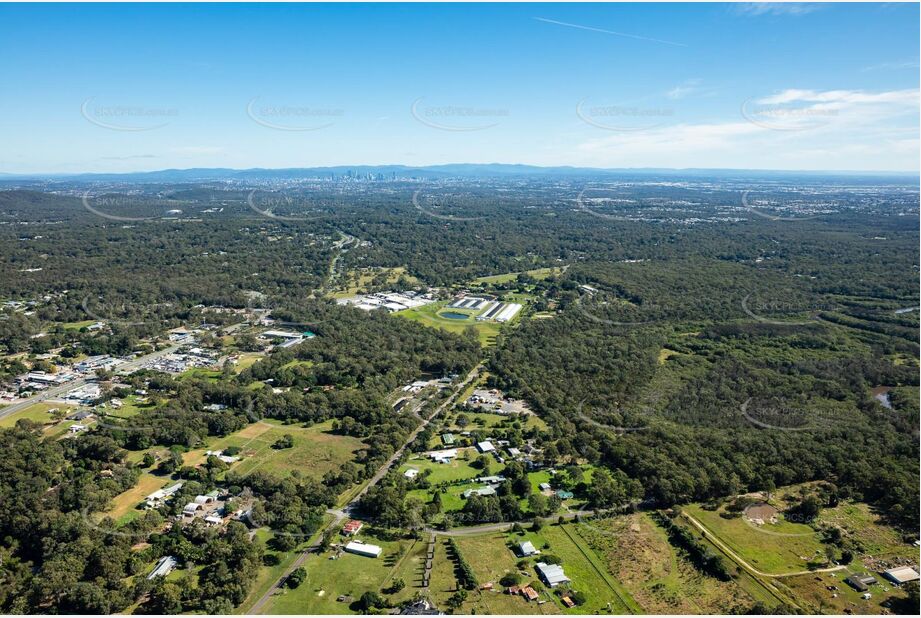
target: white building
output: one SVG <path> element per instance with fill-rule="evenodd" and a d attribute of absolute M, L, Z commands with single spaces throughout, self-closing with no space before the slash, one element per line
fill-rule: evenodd
<path fill-rule="evenodd" d="M 52 374 L 40 371 L 26 373 L 26 379 L 29 381 L 45 384 L 61 384 L 66 382 L 73 378 L 73 374 L 63 373 Z"/>
<path fill-rule="evenodd" d="M 381 547 L 372 544 L 364 543 L 360 541 L 352 541 L 347 543 L 344 549 L 347 552 L 366 557 L 377 558 L 382 551 Z"/>
<path fill-rule="evenodd" d="M 158 577 L 164 577 L 167 575 L 177 566 L 178 562 L 176 558 L 172 556 L 163 556 L 156 564 L 154 568 L 147 577 L 148 581 Z"/>
<path fill-rule="evenodd" d="M 531 541 L 525 541 L 519 544 L 519 554 L 523 557 L 527 557 L 541 553 L 536 549 Z"/>
<path fill-rule="evenodd" d="M 913 581 L 918 581 L 921 576 L 914 568 L 907 566 L 893 568 L 883 572 L 882 575 L 887 579 L 898 585 Z"/>
<path fill-rule="evenodd" d="M 159 489 L 146 497 L 146 504 L 148 508 L 157 508 L 167 501 L 176 493 L 180 490 L 183 485 L 181 481 L 171 486 Z"/>
<path fill-rule="evenodd" d="M 496 495 L 496 489 L 492 486 L 485 486 L 487 487 L 469 489 L 463 492 L 463 498 L 468 499 L 473 495 L 485 496 L 489 496 Z"/>
<path fill-rule="evenodd" d="M 477 443 L 476 447 L 480 453 L 487 453 L 495 451 L 494 445 L 489 441 L 485 441 Z"/>
<path fill-rule="evenodd" d="M 540 562 L 536 564 L 536 570 L 543 581 L 551 588 L 563 583 L 567 583 L 571 581 L 565 574 L 562 567 L 560 565 L 550 564 Z"/>
<path fill-rule="evenodd" d="M 508 322 L 522 309 L 522 305 L 517 303 L 508 303 L 499 313 L 495 318 L 495 322 Z"/>
<path fill-rule="evenodd" d="M 433 451 L 428 453 L 429 458 L 438 463 L 448 463 L 457 457 L 457 449 L 443 449 L 445 450 Z"/>
<path fill-rule="evenodd" d="M 202 507 L 202 505 L 196 502 L 190 502 L 184 506 L 182 514 L 184 518 L 193 518 L 199 511 Z"/>

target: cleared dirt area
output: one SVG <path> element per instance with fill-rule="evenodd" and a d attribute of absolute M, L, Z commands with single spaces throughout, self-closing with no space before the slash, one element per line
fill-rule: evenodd
<path fill-rule="evenodd" d="M 744 513 L 747 518 L 751 520 L 755 520 L 768 521 L 775 517 L 778 513 L 778 509 L 770 504 L 764 503 L 750 505 L 750 506 L 745 509 Z"/>
<path fill-rule="evenodd" d="M 242 438 L 257 438 L 273 428 L 273 426 L 267 423 L 258 422 L 248 426 L 245 428 L 237 432 L 236 435 Z"/>

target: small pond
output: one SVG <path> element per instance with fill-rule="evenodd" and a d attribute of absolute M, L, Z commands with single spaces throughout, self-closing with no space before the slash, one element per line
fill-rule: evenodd
<path fill-rule="evenodd" d="M 469 316 L 463 313 L 451 312 L 444 312 L 437 314 L 441 317 L 449 319 L 462 320 L 466 320 Z"/>

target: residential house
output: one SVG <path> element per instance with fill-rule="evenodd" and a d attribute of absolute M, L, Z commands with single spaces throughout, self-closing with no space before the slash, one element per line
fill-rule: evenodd
<path fill-rule="evenodd" d="M 519 555 L 523 557 L 527 557 L 539 554 L 541 552 L 536 549 L 531 541 L 525 541 L 520 543 L 518 547 Z"/>
<path fill-rule="evenodd" d="M 342 534 L 349 536 L 353 536 L 361 530 L 363 526 L 363 522 L 356 520 L 350 520 L 343 526 L 342 530 Z"/>

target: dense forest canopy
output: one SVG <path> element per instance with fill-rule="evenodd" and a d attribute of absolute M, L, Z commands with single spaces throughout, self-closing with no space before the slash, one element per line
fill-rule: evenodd
<path fill-rule="evenodd" d="M 161 531 L 163 512 L 132 520 L 128 538 L 86 518 L 136 483 L 141 467 L 128 453 L 158 446 L 177 454 L 266 418 L 309 426 L 332 420 L 335 432 L 363 441 L 353 461 L 319 479 L 228 472 L 214 461 L 193 470 L 176 454 L 161 462 L 162 472 L 189 481 L 188 495 L 221 481 L 263 499 L 258 517 L 282 532 L 275 543 L 319 530 L 324 512 L 344 490 L 373 475 L 418 427 L 420 417 L 395 414 L 387 394 L 421 376 L 458 376 L 485 362 L 490 384 L 526 401 L 548 426 L 540 440 L 562 462 L 586 462 L 603 467 L 593 499 L 607 507 L 624 498 L 663 507 L 814 480 L 833 482 L 842 495 L 871 502 L 906 531 L 918 526 L 918 196 L 916 187 L 878 179 L 700 179 L 684 182 L 632 178 L 510 178 L 499 180 L 311 182 L 243 186 L 239 181 L 133 184 L 113 182 L 25 184 L 0 191 L 0 354 L 0 381 L 7 383 L 46 353 L 123 355 L 164 342 L 167 329 L 207 322 L 234 323 L 234 315 L 207 313 L 205 307 L 266 308 L 278 320 L 312 330 L 319 344 L 277 350 L 243 370 L 208 380 L 141 371 L 126 379 L 162 403 L 129 422 L 111 422 L 75 438 L 55 441 L 27 420 L 0 431 L 0 610 L 111 614 L 141 601 L 141 611 L 229 613 L 249 594 L 245 582 L 263 558 L 240 522 L 220 533 L 191 526 Z M 469 288 L 529 296 L 528 317 L 502 330 L 493 346 L 483 347 L 474 332 L 453 334 L 379 311 L 369 313 L 335 304 L 327 295 L 334 273 L 403 268 L 404 276 L 388 285 L 447 294 Z M 477 522 L 519 515 L 522 471 L 510 467 L 508 488 L 496 500 L 470 500 L 464 515 Z M 367 494 L 363 504 L 403 525 L 413 513 L 394 497 L 406 493 L 405 480 L 390 478 Z M 200 569 L 197 581 L 153 582 L 136 576 L 149 560 L 168 553 Z M 883 408 L 870 393 L 877 386 L 891 387 L 891 408 Z M 505 273 L 523 273 L 492 285 L 475 278 Z M 65 324 L 106 321 L 104 332 Z M 551 274 L 535 278 L 524 271 L 553 267 Z M 141 553 L 131 549 L 139 537 L 148 543 Z"/>

